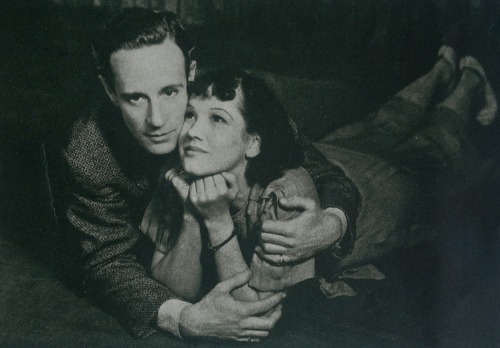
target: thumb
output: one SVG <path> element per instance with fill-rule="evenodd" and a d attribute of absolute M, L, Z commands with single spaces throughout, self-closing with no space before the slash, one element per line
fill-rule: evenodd
<path fill-rule="evenodd" d="M 246 270 L 241 272 L 228 279 L 223 281 L 218 285 L 219 289 L 223 292 L 228 293 L 232 292 L 233 290 L 241 287 L 248 283 L 252 275 L 252 272 L 248 269 Z"/>
<path fill-rule="evenodd" d="M 173 168 L 166 172 L 166 174 L 164 176 L 165 180 L 170 181 L 177 175 L 177 170 L 174 168 Z"/>
<path fill-rule="evenodd" d="M 280 198 L 279 200 L 279 204 L 282 208 L 286 209 L 291 210 L 293 209 L 302 211 L 307 210 L 313 210 L 316 208 L 316 204 L 314 200 L 310 198 L 308 198 L 297 196 L 292 196 L 294 197 L 286 198 Z"/>
<path fill-rule="evenodd" d="M 236 177 L 233 173 L 223 172 L 220 173 L 226 182 L 228 187 L 229 188 L 231 189 L 233 187 L 238 187 L 238 183 Z"/>
<path fill-rule="evenodd" d="M 229 196 L 235 197 L 239 191 L 239 187 L 238 182 L 235 175 L 231 173 L 225 172 L 221 172 L 220 174 L 224 179 L 228 188 L 229 192 Z"/>

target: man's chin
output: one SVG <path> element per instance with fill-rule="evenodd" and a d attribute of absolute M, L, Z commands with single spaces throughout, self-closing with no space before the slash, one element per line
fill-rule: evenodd
<path fill-rule="evenodd" d="M 143 146 L 142 146 L 145 150 L 151 154 L 156 155 L 165 155 L 170 153 L 174 151 L 176 147 L 175 143 L 174 145 L 172 145 L 167 143 L 165 144 L 143 144 Z"/>

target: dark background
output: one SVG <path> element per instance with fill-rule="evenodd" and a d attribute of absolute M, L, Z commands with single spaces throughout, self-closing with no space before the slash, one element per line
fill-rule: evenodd
<path fill-rule="evenodd" d="M 235 65 L 239 67 L 263 70 L 294 77 L 334 81 L 347 86 L 352 93 L 344 97 L 359 96 L 359 101 L 352 104 L 347 116 L 338 122 L 337 127 L 362 117 L 379 106 L 400 88 L 431 67 L 442 40 L 440 9 L 434 1 L 377 1 L 361 0 L 323 1 L 214 1 L 220 5 L 207 6 L 210 1 L 2 1 L 0 11 L 0 145 L 0 180 L 2 233 L 30 246 L 40 234 L 53 232 L 48 207 L 44 206 L 47 187 L 39 187 L 45 175 L 42 167 L 36 165 L 42 155 L 39 144 L 60 140 L 72 122 L 102 90 L 97 83 L 91 53 L 91 44 L 106 20 L 123 6 L 136 3 L 179 10 L 197 41 L 196 57 L 200 68 L 222 65 Z M 313 140 L 333 130 L 309 125 L 302 130 Z M 305 126 L 308 122 L 299 122 L 299 126 Z"/>
<path fill-rule="evenodd" d="M 4 284 L 16 283 L 21 288 L 31 286 L 40 288 L 39 297 L 33 303 L 43 302 L 43 287 L 40 282 L 25 282 L 36 273 L 58 272 L 53 242 L 58 236 L 45 163 L 51 158 L 43 146 L 57 142 L 71 123 L 101 89 L 96 83 L 90 49 L 92 41 L 107 18 L 124 6 L 137 5 L 176 10 L 197 39 L 196 56 L 201 69 L 218 65 L 229 65 L 273 72 L 291 77 L 333 81 L 348 87 L 357 98 L 347 116 L 334 124 L 334 128 L 361 118 L 378 107 L 398 90 L 429 69 L 444 38 L 451 31 L 454 42 L 461 46 L 468 34 L 452 28 L 461 26 L 465 4 L 475 1 L 407 0 L 338 0 L 142 1 L 99 0 L 41 1 L 2 1 L 0 8 L 0 207 L 1 267 L 5 270 L 17 269 L 19 279 L 3 278 L 0 287 L 0 311 L 9 308 L 0 319 L 0 334 L 5 333 L 11 346 L 22 345 L 18 327 L 49 319 L 24 317 L 8 304 L 15 288 Z M 382 260 L 381 267 L 392 275 L 384 289 L 372 292 L 370 301 L 355 305 L 349 334 L 336 342 L 358 346 L 385 346 L 386 338 L 395 345 L 494 346 L 500 326 L 498 292 L 500 255 L 498 219 L 483 213 L 495 209 L 500 198 L 498 185 L 483 193 L 488 199 L 471 198 L 472 213 L 477 217 L 463 226 L 457 221 L 456 236 L 424 245 Z M 500 57 L 496 54 L 500 41 L 497 3 L 491 0 L 489 8 L 491 42 L 478 37 L 476 51 L 480 51 L 489 77 L 498 92 Z M 498 121 L 490 130 L 475 129 L 474 135 L 485 155 L 498 161 Z M 298 122 L 304 133 L 314 140 L 331 131 Z M 45 345 L 60 345 L 56 336 Z M 51 266 L 48 271 L 39 265 Z"/>

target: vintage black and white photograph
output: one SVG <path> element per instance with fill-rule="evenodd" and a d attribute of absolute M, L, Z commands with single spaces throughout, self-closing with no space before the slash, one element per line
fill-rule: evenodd
<path fill-rule="evenodd" d="M 0 4 L 0 316 L 0 347 L 497 347 L 500 339 L 500 2 L 493 0 L 3 0 Z"/>

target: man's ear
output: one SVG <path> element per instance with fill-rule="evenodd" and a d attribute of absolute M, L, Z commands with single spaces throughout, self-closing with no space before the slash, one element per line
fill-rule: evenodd
<path fill-rule="evenodd" d="M 190 69 L 188 77 L 188 81 L 191 82 L 193 82 L 195 78 L 196 72 L 197 64 L 195 60 L 192 60 L 190 65 Z"/>
<path fill-rule="evenodd" d="M 249 141 L 245 154 L 247 158 L 253 158 L 260 154 L 261 150 L 261 137 L 257 134 L 251 134 L 249 137 Z"/>
<path fill-rule="evenodd" d="M 118 106 L 118 103 L 116 95 L 114 92 L 114 91 L 109 85 L 105 79 L 102 75 L 99 75 L 98 78 L 104 89 L 106 93 L 110 99 L 112 103 L 116 106 Z"/>

